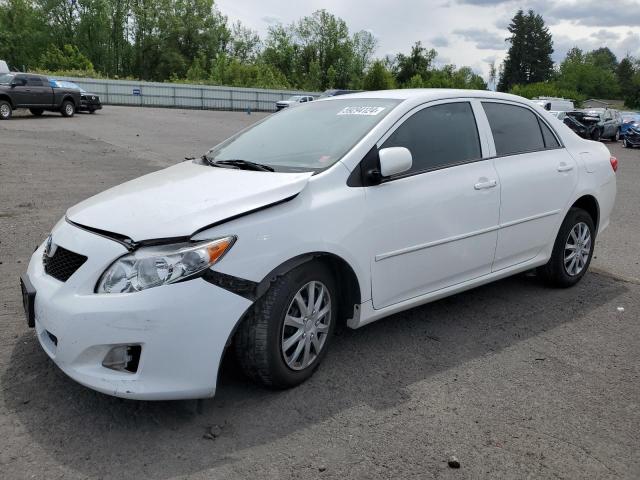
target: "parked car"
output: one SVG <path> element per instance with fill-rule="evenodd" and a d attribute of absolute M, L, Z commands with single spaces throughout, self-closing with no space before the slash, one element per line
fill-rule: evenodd
<path fill-rule="evenodd" d="M 640 112 L 633 112 L 625 111 L 620 113 L 622 120 L 621 131 L 620 135 L 622 139 L 626 135 L 627 131 L 631 126 L 635 124 L 640 123 Z"/>
<path fill-rule="evenodd" d="M 330 89 L 325 91 L 321 94 L 319 98 L 326 98 L 343 95 L 357 93 L 362 92 L 361 90 L 357 90 L 337 89 Z"/>
<path fill-rule="evenodd" d="M 310 102 L 314 100 L 314 96 L 304 95 L 295 95 L 285 100 L 276 102 L 276 108 L 278 111 L 300 103 L 305 103 Z"/>
<path fill-rule="evenodd" d="M 589 110 L 578 110 L 570 112 L 566 112 L 566 115 L 572 117 L 583 125 L 587 127 L 593 140 L 598 140 L 605 138 L 616 142 L 620 138 L 621 118 L 617 111 L 610 109 L 591 109 Z"/>
<path fill-rule="evenodd" d="M 80 91 L 80 105 L 75 109 L 78 111 L 87 111 L 92 114 L 96 111 L 102 109 L 102 105 L 98 94 L 88 92 L 73 82 L 61 80 L 50 79 L 50 84 L 53 88 L 76 89 Z"/>
<path fill-rule="evenodd" d="M 631 148 L 640 147 L 640 121 L 629 126 L 627 130 L 623 139 L 623 146 L 626 148 Z"/>
<path fill-rule="evenodd" d="M 214 395 L 220 363 L 228 346 L 237 356 L 242 370 L 257 382 L 276 389 L 294 386 L 310 377 L 329 349 L 337 323 L 357 328 L 394 313 L 533 268 L 549 284 L 567 288 L 579 282 L 589 267 L 597 235 L 607 227 L 615 199 L 617 162 L 603 144 L 579 139 L 543 110 L 518 96 L 486 91 L 427 89 L 369 92 L 314 101 L 266 118 L 214 147 L 200 159 L 183 162 L 107 190 L 69 209 L 34 253 L 21 280 L 26 314 L 43 349 L 67 375 L 88 387 L 115 396 L 138 399 L 202 398 Z"/>
<path fill-rule="evenodd" d="M 617 110 L 606 108 L 599 108 L 597 109 L 593 109 L 585 110 L 585 120 L 594 119 L 596 120 L 598 129 L 594 130 L 594 140 L 598 140 L 602 138 L 617 142 L 620 138 L 622 123 L 622 118 Z"/>
<path fill-rule="evenodd" d="M 33 115 L 38 116 L 42 115 L 44 111 L 54 111 L 59 112 L 65 117 L 72 117 L 81 102 L 80 93 L 77 89 L 61 88 L 52 88 L 47 77 L 39 75 L 20 73 L 7 73 L 0 75 L 0 120 L 6 120 L 10 118 L 14 109 L 23 108 L 28 108 Z"/>
<path fill-rule="evenodd" d="M 594 135 L 593 131 L 597 128 L 594 123 L 588 122 L 582 123 L 578 118 L 582 119 L 582 114 L 574 116 L 570 114 L 574 112 L 564 113 L 566 112 L 560 112 L 564 115 L 557 117 L 561 121 L 579 136 L 586 139 L 591 139 Z"/>
<path fill-rule="evenodd" d="M 571 111 L 575 109 L 574 103 L 570 100 L 562 98 L 548 97 L 538 97 L 533 99 L 534 102 L 543 108 L 548 111 Z"/>
<path fill-rule="evenodd" d="M 0 74 L 3 74 L 11 72 L 5 60 L 0 60 Z"/>

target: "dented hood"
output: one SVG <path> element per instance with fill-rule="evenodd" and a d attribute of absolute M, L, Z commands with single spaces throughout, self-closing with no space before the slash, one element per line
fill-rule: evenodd
<path fill-rule="evenodd" d="M 67 219 L 82 226 L 122 235 L 137 241 L 163 238 L 188 236 L 207 226 L 293 197 L 303 189 L 313 173 L 283 173 L 252 171 L 205 166 L 190 162 L 185 162 L 141 177 L 112 188 L 81 202 L 67 211 Z"/>

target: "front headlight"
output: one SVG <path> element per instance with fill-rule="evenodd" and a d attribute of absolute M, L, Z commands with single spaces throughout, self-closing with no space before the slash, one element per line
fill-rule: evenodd
<path fill-rule="evenodd" d="M 235 237 L 227 237 L 210 241 L 147 247 L 141 248 L 116 260 L 103 274 L 96 288 L 96 293 L 125 293 L 138 291 L 183 280 L 201 273 L 219 261 L 235 242 Z"/>

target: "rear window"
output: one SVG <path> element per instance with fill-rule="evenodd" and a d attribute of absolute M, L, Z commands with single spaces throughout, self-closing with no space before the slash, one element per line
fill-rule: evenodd
<path fill-rule="evenodd" d="M 527 108 L 514 105 L 489 102 L 481 102 L 488 118 L 493 135 L 497 155 L 500 156 L 531 152 L 545 149 L 545 144 L 537 116 Z"/>

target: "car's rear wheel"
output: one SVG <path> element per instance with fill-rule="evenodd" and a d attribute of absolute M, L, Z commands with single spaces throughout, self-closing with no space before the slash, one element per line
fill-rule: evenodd
<path fill-rule="evenodd" d="M 562 224 L 554 244 L 551 257 L 546 265 L 538 269 L 538 274 L 548 283 L 553 286 L 564 288 L 572 286 L 579 282 L 588 269 L 592 257 L 595 241 L 595 228 L 593 219 L 587 212 L 579 208 L 571 208 Z"/>
<path fill-rule="evenodd" d="M 12 114 L 12 108 L 10 103 L 4 100 L 0 100 L 0 120 L 7 120 L 11 118 Z"/>
<path fill-rule="evenodd" d="M 30 110 L 31 114 L 35 116 L 41 116 L 45 110 L 37 108 L 33 108 L 31 109 Z"/>
<path fill-rule="evenodd" d="M 621 130 L 617 129 L 615 134 L 612 138 L 613 141 L 618 142 L 620 139 L 620 131 Z"/>
<path fill-rule="evenodd" d="M 75 112 L 75 106 L 72 101 L 67 100 L 65 101 L 64 101 L 61 107 L 61 112 L 62 116 L 67 117 L 73 117 L 73 116 Z"/>
<path fill-rule="evenodd" d="M 266 293 L 258 300 L 240 326 L 235 336 L 235 348 L 237 357 L 243 370 L 248 377 L 266 386 L 276 388 L 287 388 L 300 384 L 312 375 L 326 354 L 336 323 L 337 297 L 334 279 L 329 269 L 321 262 L 309 262 L 277 278 Z"/>

